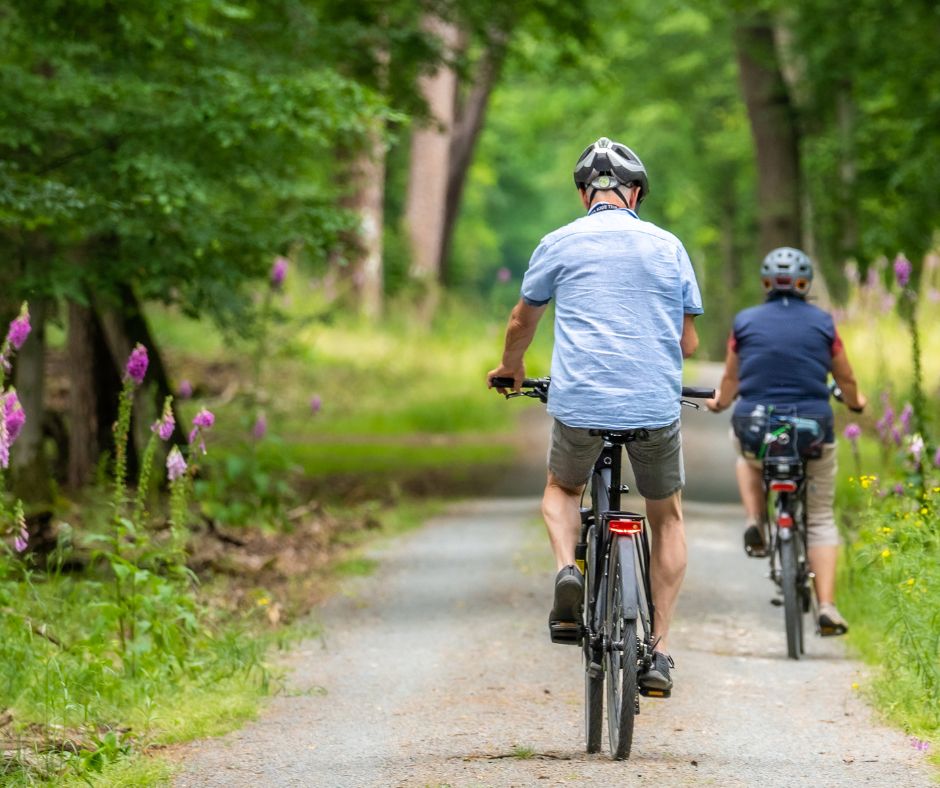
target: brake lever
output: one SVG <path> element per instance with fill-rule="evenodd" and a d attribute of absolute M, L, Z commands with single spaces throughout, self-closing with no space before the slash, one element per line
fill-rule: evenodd
<path fill-rule="evenodd" d="M 692 408 L 696 410 L 701 410 L 702 406 L 698 403 L 697 403 L 682 399 L 679 404 L 685 406 Z"/>

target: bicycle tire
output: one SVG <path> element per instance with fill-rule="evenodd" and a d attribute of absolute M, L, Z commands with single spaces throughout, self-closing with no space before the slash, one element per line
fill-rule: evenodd
<path fill-rule="evenodd" d="M 614 538 L 610 547 L 606 588 L 605 634 L 607 638 L 607 648 L 605 652 L 605 667 L 608 732 L 611 757 L 616 760 L 628 758 L 631 751 L 638 698 L 637 692 L 638 654 L 636 620 L 623 618 L 623 608 L 621 574 L 618 540 Z"/>
<path fill-rule="evenodd" d="M 781 580 L 784 602 L 784 611 L 787 646 L 787 653 L 789 658 L 799 660 L 803 650 L 803 602 L 799 584 L 796 538 L 795 534 L 792 538 L 779 541 L 779 549 L 781 565 Z"/>
<path fill-rule="evenodd" d="M 585 731 L 586 751 L 593 754 L 599 752 L 601 748 L 603 721 L 604 674 L 601 666 L 600 670 L 591 667 L 593 660 L 593 646 L 587 633 L 593 629 L 593 617 L 594 613 L 592 599 L 593 576 L 596 563 L 596 526 L 592 526 L 588 533 L 588 551 L 585 562 L 585 582 L 584 615 L 585 633 L 583 646 L 585 675 Z"/>

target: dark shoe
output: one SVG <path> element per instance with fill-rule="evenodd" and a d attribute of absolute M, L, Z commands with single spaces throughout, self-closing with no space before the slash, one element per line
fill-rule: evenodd
<path fill-rule="evenodd" d="M 744 534 L 744 547 L 746 554 L 750 557 L 762 558 L 767 556 L 767 547 L 760 526 L 753 524 L 747 527 Z"/>
<path fill-rule="evenodd" d="M 670 655 L 654 651 L 650 668 L 638 676 L 638 683 L 641 692 L 644 696 L 661 697 L 669 697 L 673 686 L 670 676 L 670 668 L 676 667 Z"/>
<path fill-rule="evenodd" d="M 845 635 L 848 630 L 847 624 L 838 611 L 835 605 L 829 604 L 820 607 L 820 613 L 818 621 L 820 635 L 824 637 Z"/>
<path fill-rule="evenodd" d="M 554 603 L 549 619 L 550 634 L 553 642 L 578 645 L 581 640 L 583 594 L 584 596 L 584 581 L 581 573 L 575 566 L 571 565 L 561 569 L 556 576 L 554 592 Z"/>

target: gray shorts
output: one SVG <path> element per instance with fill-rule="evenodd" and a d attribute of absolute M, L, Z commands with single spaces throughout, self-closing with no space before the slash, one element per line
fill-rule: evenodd
<path fill-rule="evenodd" d="M 638 440 L 625 444 L 636 481 L 637 490 L 644 498 L 655 500 L 668 498 L 685 485 L 681 438 L 680 424 L 678 420 L 667 426 L 656 429 L 649 429 L 649 439 L 644 441 Z M 588 429 L 567 426 L 556 419 L 553 423 L 551 445 L 548 458 L 548 470 L 565 486 L 576 488 L 586 483 L 603 445 L 602 437 L 590 435 Z"/>

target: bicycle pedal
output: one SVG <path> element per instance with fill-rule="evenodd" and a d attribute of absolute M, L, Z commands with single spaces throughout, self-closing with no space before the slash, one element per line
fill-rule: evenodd
<path fill-rule="evenodd" d="M 639 692 L 643 697 L 662 698 L 669 698 L 671 695 L 671 690 L 667 690 L 650 688 L 640 687 Z"/>
<path fill-rule="evenodd" d="M 582 625 L 575 623 L 555 623 L 550 625 L 550 635 L 552 643 L 574 645 L 580 645 L 582 640 Z"/>
<path fill-rule="evenodd" d="M 782 599 L 776 598 L 774 598 L 770 600 L 770 604 L 776 607 L 782 607 L 784 603 Z"/>

